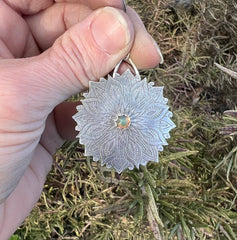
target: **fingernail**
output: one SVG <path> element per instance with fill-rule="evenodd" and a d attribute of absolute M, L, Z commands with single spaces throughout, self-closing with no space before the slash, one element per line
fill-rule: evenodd
<path fill-rule="evenodd" d="M 164 59 L 160 49 L 158 45 L 155 41 L 156 40 L 152 39 L 153 41 L 153 43 L 157 51 L 160 56 L 161 59 L 160 64 L 163 64 L 164 63 Z"/>
<path fill-rule="evenodd" d="M 100 10 L 93 20 L 91 24 L 91 28 L 92 34 L 96 43 L 97 43 L 98 47 L 109 54 L 113 54 L 117 53 L 123 49 L 129 42 L 131 37 L 128 24 L 127 23 L 124 18 L 119 12 L 119 11 L 115 9 L 110 7 L 107 7 Z"/>

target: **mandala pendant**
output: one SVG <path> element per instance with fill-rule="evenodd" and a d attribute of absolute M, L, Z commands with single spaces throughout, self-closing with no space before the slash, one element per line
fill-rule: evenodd
<path fill-rule="evenodd" d="M 89 82 L 89 92 L 84 94 L 84 98 L 81 105 L 77 106 L 78 112 L 72 117 L 77 123 L 76 130 L 79 131 L 78 137 L 80 144 L 85 145 L 85 156 L 92 156 L 94 161 L 101 161 L 101 164 L 114 169 L 120 174 L 124 169 L 132 170 L 135 165 L 138 169 L 140 165 L 145 165 L 150 161 L 158 162 L 158 152 L 163 150 L 163 146 L 168 144 L 166 140 L 170 137 L 169 133 L 176 125 L 171 121 L 172 113 L 168 110 L 167 99 L 163 97 L 163 87 L 155 87 L 153 82 L 148 83 L 146 78 L 142 80 L 137 69 L 129 58 L 129 64 L 134 68 L 135 75 L 128 69 L 122 75 L 118 74 L 118 69 L 122 61 L 116 66 L 112 77 L 108 75 L 108 80 L 102 78 L 97 82 Z"/>

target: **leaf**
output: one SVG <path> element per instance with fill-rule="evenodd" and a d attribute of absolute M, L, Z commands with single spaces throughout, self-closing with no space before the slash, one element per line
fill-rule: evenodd
<path fill-rule="evenodd" d="M 21 237 L 17 235 L 14 235 L 10 237 L 9 240 L 21 240 L 22 238 Z"/>
<path fill-rule="evenodd" d="M 215 62 L 214 64 L 222 71 L 226 73 L 230 76 L 236 79 L 237 79 L 237 72 L 235 72 L 227 68 L 222 66 L 219 64 Z"/>
<path fill-rule="evenodd" d="M 152 214 L 158 225 L 161 225 L 159 226 L 164 227 L 164 225 L 161 219 L 160 218 L 158 213 L 156 204 L 150 187 L 147 183 L 145 186 L 145 189 L 148 196 L 149 200 L 147 208 L 148 208 L 148 212 L 150 210 Z"/>
<path fill-rule="evenodd" d="M 180 216 L 181 225 L 183 230 L 183 231 L 188 239 L 191 240 L 193 239 L 191 235 L 191 232 L 188 226 L 185 221 L 183 216 Z"/>

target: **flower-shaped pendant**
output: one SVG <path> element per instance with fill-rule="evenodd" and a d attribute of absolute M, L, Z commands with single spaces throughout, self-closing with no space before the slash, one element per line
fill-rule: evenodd
<path fill-rule="evenodd" d="M 138 169 L 140 164 L 145 166 L 148 161 L 158 162 L 158 152 L 163 150 L 163 145 L 167 145 L 166 139 L 170 137 L 169 132 L 176 125 L 171 121 L 172 113 L 168 110 L 167 99 L 163 97 L 163 87 L 155 87 L 153 82 L 148 83 L 146 78 L 142 80 L 135 66 L 131 65 L 135 68 L 136 75 L 134 76 L 128 68 L 122 75 L 117 73 L 120 62 L 114 72 L 113 77 L 108 76 L 108 80 L 102 78 L 97 82 L 89 82 L 89 92 L 84 94 L 85 99 L 82 101 L 82 105 L 77 106 L 78 112 L 72 117 L 77 123 L 76 130 L 79 131 L 78 137 L 81 144 L 85 145 L 85 156 L 93 156 L 93 160 L 97 161 L 101 160 L 101 164 L 114 169 L 119 173 L 126 169 L 133 169 L 135 165 Z"/>

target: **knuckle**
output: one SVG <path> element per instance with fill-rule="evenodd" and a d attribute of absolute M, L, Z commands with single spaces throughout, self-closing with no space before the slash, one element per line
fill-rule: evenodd
<path fill-rule="evenodd" d="M 98 78 L 95 70 L 96 69 L 95 65 L 94 60 L 90 55 L 88 50 L 86 47 L 86 43 L 79 37 L 76 39 L 69 31 L 68 34 L 64 34 L 55 44 L 53 47 L 53 53 L 57 55 L 57 61 L 62 67 L 63 71 L 66 75 L 70 77 L 74 84 L 75 82 L 79 83 L 82 87 L 87 88 L 89 81 L 94 81 Z"/>

